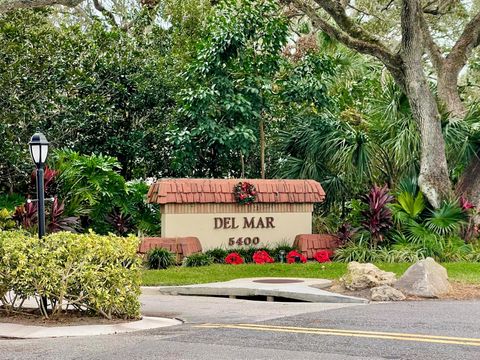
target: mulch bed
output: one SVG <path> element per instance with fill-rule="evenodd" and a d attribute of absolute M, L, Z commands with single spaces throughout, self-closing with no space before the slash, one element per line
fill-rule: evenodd
<path fill-rule="evenodd" d="M 24 325 L 41 326 L 49 327 L 66 326 L 93 325 L 110 325 L 119 323 L 123 323 L 136 320 L 115 319 L 109 320 L 103 317 L 89 315 L 84 312 L 73 310 L 64 311 L 48 319 L 43 318 L 37 309 L 32 310 L 28 309 L 21 313 L 13 313 L 7 314 L 6 311 L 0 308 L 0 323 L 12 323 Z"/>
<path fill-rule="evenodd" d="M 450 282 L 452 288 L 451 292 L 439 298 L 440 300 L 444 299 L 453 300 L 467 300 L 480 299 L 480 285 L 471 284 L 456 282 Z M 370 299 L 370 289 L 366 289 L 357 291 L 351 291 L 344 288 L 340 285 L 338 281 L 334 281 L 333 285 L 326 290 L 341 294 L 363 298 Z M 439 299 L 435 299 L 423 298 L 412 296 L 407 296 L 407 300 L 414 301 L 418 301 L 437 300 Z"/>

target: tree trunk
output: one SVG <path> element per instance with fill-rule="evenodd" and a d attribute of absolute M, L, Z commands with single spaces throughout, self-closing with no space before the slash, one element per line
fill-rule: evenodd
<path fill-rule="evenodd" d="M 240 154 L 241 170 L 241 176 L 240 176 L 242 179 L 245 178 L 245 162 L 243 153 L 240 150 Z"/>
<path fill-rule="evenodd" d="M 469 165 L 465 169 L 461 177 L 456 186 L 455 192 L 459 196 L 463 196 L 478 207 L 480 204 L 480 158 L 479 160 L 480 153 L 476 152 L 478 153 L 472 158 Z"/>
<path fill-rule="evenodd" d="M 420 19 L 421 6 L 419 0 L 403 0 L 402 13 L 402 36 L 401 55 L 403 62 L 403 68 L 405 80 L 405 88 L 414 117 L 419 127 L 421 138 L 421 148 L 420 171 L 418 182 L 421 189 L 433 207 L 438 208 L 443 200 L 451 193 L 451 188 L 445 152 L 445 144 L 441 129 L 440 116 L 435 98 L 430 90 L 423 68 L 422 58 L 423 52 Z"/>
<path fill-rule="evenodd" d="M 263 115 L 260 119 L 259 124 L 260 144 L 260 169 L 261 179 L 265 179 L 265 137 L 264 122 Z"/>
<path fill-rule="evenodd" d="M 441 103 L 453 119 L 460 120 L 464 117 L 467 111 L 465 106 L 462 101 L 459 94 L 457 81 L 459 74 L 459 72 L 449 66 L 444 66 L 438 73 L 437 89 L 438 97 Z"/>

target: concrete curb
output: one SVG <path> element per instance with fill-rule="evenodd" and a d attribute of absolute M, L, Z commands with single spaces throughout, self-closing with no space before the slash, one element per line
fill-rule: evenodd
<path fill-rule="evenodd" d="M 307 302 L 330 303 L 368 303 L 367 299 L 355 297 L 334 293 L 320 289 L 330 286 L 332 281 L 323 279 L 301 278 L 281 278 L 284 280 L 295 280 L 296 282 L 280 284 L 276 283 L 259 283 L 258 280 L 279 280 L 279 278 L 248 278 L 244 279 L 237 279 L 225 282 L 179 286 L 142 287 L 142 293 L 149 295 L 161 294 L 166 295 L 223 296 L 227 296 L 232 298 L 239 297 L 247 297 L 264 296 L 271 301 L 275 301 L 275 298 L 283 298 Z"/>
<path fill-rule="evenodd" d="M 143 317 L 141 320 L 123 323 L 119 323 L 110 325 L 91 325 L 69 326 L 52 327 L 24 325 L 9 323 L 0 323 L 0 338 L 25 339 L 44 338 L 67 337 L 90 336 L 118 334 L 159 328 L 173 326 L 182 324 L 180 320 L 154 317 Z"/>

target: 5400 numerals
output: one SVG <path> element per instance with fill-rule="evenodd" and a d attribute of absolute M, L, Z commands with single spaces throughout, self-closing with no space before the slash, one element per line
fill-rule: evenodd
<path fill-rule="evenodd" d="M 240 246 L 245 245 L 255 245 L 259 244 L 260 240 L 259 237 L 252 237 L 254 238 L 248 237 L 237 237 L 239 238 L 234 237 L 230 237 L 228 243 L 229 246 L 233 246 L 236 245 Z"/>

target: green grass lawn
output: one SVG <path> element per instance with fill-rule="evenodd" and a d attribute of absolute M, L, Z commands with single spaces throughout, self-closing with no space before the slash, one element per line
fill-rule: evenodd
<path fill-rule="evenodd" d="M 321 264 L 314 262 L 310 262 L 305 264 L 270 264 L 258 265 L 254 264 L 232 265 L 214 265 L 203 267 L 190 268 L 184 267 L 174 267 L 164 270 L 143 270 L 143 285 L 147 286 L 162 285 L 182 285 L 226 281 L 239 278 L 262 277 L 289 277 L 312 278 L 337 279 L 345 273 L 347 264 L 343 263 L 331 263 Z M 480 263 L 459 263 L 445 263 L 441 265 L 446 267 L 451 280 L 468 283 L 480 284 Z M 403 263 L 398 264 L 375 264 L 380 268 L 386 271 L 391 271 L 400 276 L 411 264 Z"/>

